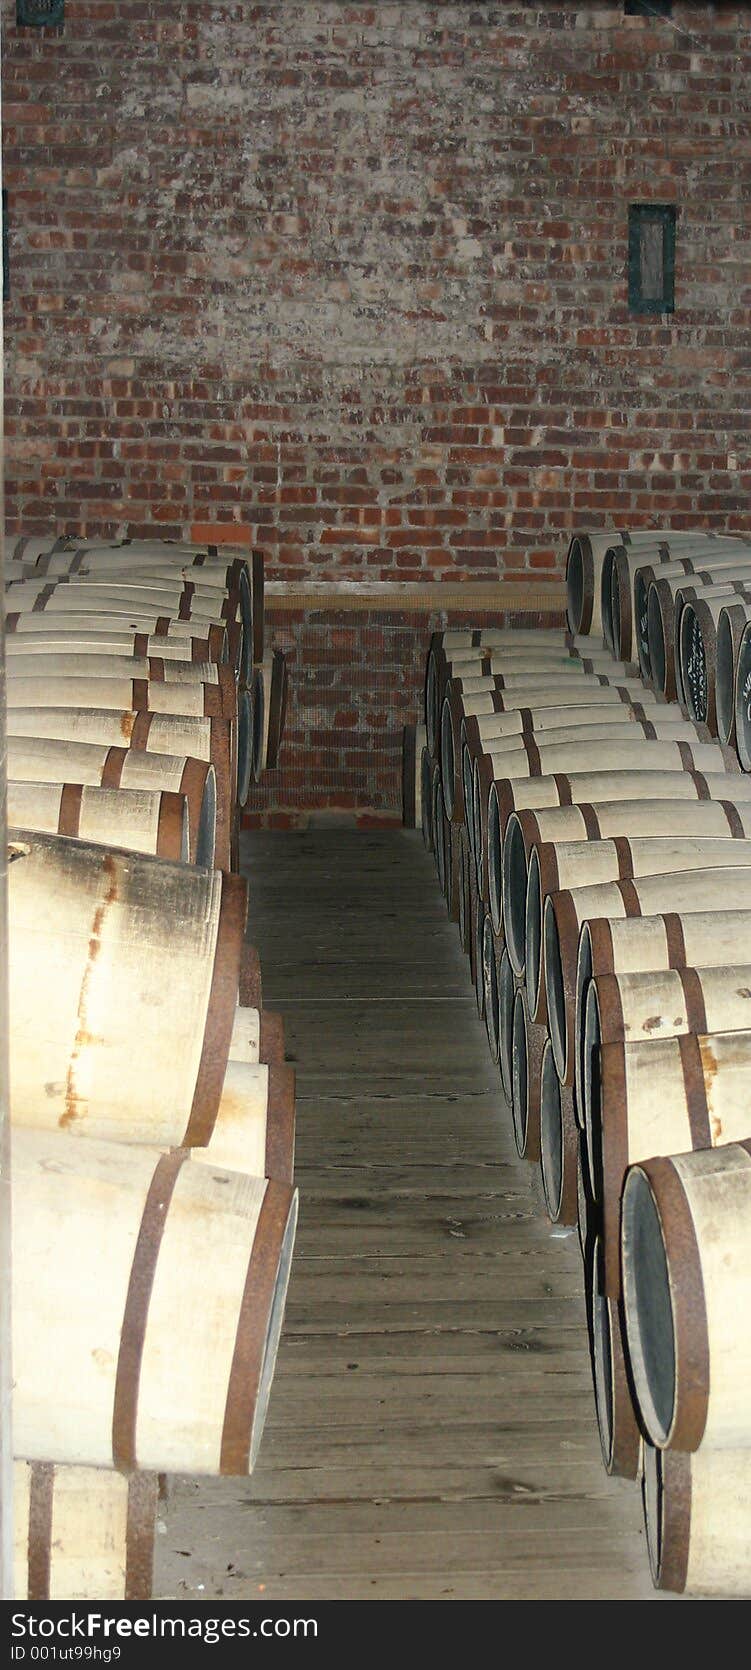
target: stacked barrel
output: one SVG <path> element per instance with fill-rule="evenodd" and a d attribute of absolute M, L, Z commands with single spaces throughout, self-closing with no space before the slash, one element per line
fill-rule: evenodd
<path fill-rule="evenodd" d="M 567 558 L 568 629 L 552 632 L 493 629 L 437 634 L 431 640 L 425 686 L 425 740 L 412 777 L 421 794 L 423 831 L 465 951 L 519 1153 L 539 1165 L 546 1210 L 555 1224 L 577 1226 L 584 1261 L 596 1411 L 607 1471 L 641 1481 L 652 1574 L 656 1586 L 708 1595 L 751 1595 L 751 1415 L 746 1394 L 751 1289 L 751 775 L 751 541 L 690 531 L 615 531 L 573 537 Z"/>
<path fill-rule="evenodd" d="M 284 718 L 285 670 L 280 657 L 263 655 L 263 564 L 255 557 L 157 541 L 109 547 L 21 540 L 7 563 L 9 1009 L 13 1192 L 13 1302 L 16 1595 L 28 1599 L 145 1599 L 151 1594 L 159 1474 L 246 1474 L 254 1466 L 268 1406 L 296 1231 L 294 1072 L 285 1062 L 281 1018 L 263 1008 L 258 956 L 246 942 L 247 884 L 236 874 L 238 822 L 251 777 L 277 756 Z"/>

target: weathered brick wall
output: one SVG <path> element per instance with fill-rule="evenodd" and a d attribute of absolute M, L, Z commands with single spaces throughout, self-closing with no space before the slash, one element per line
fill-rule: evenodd
<path fill-rule="evenodd" d="M 751 462 L 748 427 L 751 171 L 748 131 L 751 42 L 746 8 L 674 5 L 672 21 L 624 17 L 622 5 L 359 4 L 240 4 L 226 0 L 68 0 L 63 33 L 16 29 L 14 0 L 3 0 L 5 177 L 10 199 L 12 296 L 6 307 L 8 518 L 13 530 L 212 532 L 230 525 L 264 547 L 278 577 L 545 574 L 560 563 L 571 524 L 622 518 L 747 528 Z M 677 311 L 670 321 L 631 318 L 626 301 L 627 203 L 647 199 L 678 203 Z"/>
<path fill-rule="evenodd" d="M 456 611 L 435 610 L 418 614 L 392 607 L 353 613 L 329 607 L 315 610 L 273 608 L 267 615 L 267 638 L 289 658 L 290 680 L 287 720 L 278 769 L 268 772 L 251 792 L 245 821 L 275 822 L 283 826 L 303 822 L 310 812 L 332 807 L 358 814 L 369 813 L 397 819 L 401 816 L 402 733 L 404 725 L 422 721 L 425 665 L 431 632 L 467 625 L 467 616 Z M 558 626 L 563 618 L 556 613 L 518 615 L 478 610 L 473 625 Z"/>

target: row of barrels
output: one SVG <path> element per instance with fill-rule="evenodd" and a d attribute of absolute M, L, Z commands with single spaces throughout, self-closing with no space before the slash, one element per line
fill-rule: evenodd
<path fill-rule="evenodd" d="M 573 575 L 568 634 L 489 629 L 436 636 L 430 644 L 423 725 L 405 743 L 405 818 L 421 821 L 453 919 L 457 921 L 519 1153 L 539 1165 L 547 1211 L 553 1223 L 578 1225 L 584 1265 L 595 1404 L 607 1471 L 640 1480 L 652 1576 L 657 1587 L 711 1595 L 750 1594 L 751 1436 L 745 1397 L 746 1342 L 739 1322 L 751 1296 L 751 778 L 742 771 L 739 748 L 721 743 L 687 706 L 646 685 L 638 664 L 613 658 L 585 575 L 580 600 Z M 655 535 L 632 553 L 634 574 L 655 563 Z M 659 535 L 660 544 L 685 551 L 682 536 Z M 621 533 L 606 548 L 630 549 Z"/>
<path fill-rule="evenodd" d="M 280 651 L 264 652 L 263 567 L 261 555 L 229 555 L 218 550 L 143 540 L 113 547 L 19 540 L 6 561 L 6 656 L 9 811 L 33 826 L 101 840 L 114 804 L 106 790 L 126 790 L 138 840 L 148 827 L 155 852 L 228 868 L 237 839 L 238 814 L 246 803 L 252 781 L 277 763 L 286 714 L 287 665 Z M 85 788 L 82 796 L 61 793 L 67 785 Z M 185 801 L 182 815 L 175 794 Z M 60 785 L 57 798 L 48 785 Z"/>
<path fill-rule="evenodd" d="M 572 540 L 567 561 L 567 618 L 572 633 L 599 636 L 620 661 L 637 663 L 644 681 L 669 699 L 676 699 L 686 715 L 707 724 L 713 736 L 737 748 L 744 770 L 751 769 L 751 545 L 749 538 L 666 532 L 656 539 L 654 533 L 579 535 Z"/>
<path fill-rule="evenodd" d="M 284 722 L 286 671 L 282 657 L 263 655 L 263 567 L 258 558 L 154 541 L 111 547 L 20 540 L 6 565 L 8 741 L 8 983 L 13 1224 L 14 1482 L 15 1593 L 19 1599 L 144 1600 L 152 1595 L 156 1521 L 168 1474 L 247 1474 L 254 1466 L 268 1407 L 296 1232 L 294 1071 L 286 1063 L 281 1018 L 263 1007 L 259 958 L 247 941 L 247 883 L 237 874 L 239 817 L 249 780 L 277 758 Z"/>

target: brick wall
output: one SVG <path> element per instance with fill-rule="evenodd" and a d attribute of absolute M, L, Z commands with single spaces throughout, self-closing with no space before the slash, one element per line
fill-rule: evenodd
<path fill-rule="evenodd" d="M 227 528 L 263 546 L 277 578 L 546 575 L 560 563 L 571 525 L 622 519 L 747 528 L 751 462 L 748 425 L 751 173 L 748 119 L 751 43 L 746 8 L 674 5 L 672 21 L 623 17 L 622 5 L 352 4 L 241 4 L 210 0 L 67 0 L 64 32 L 17 30 L 13 0 L 3 0 L 5 176 L 10 198 L 12 295 L 6 306 L 8 517 L 13 530 L 201 532 Z M 678 203 L 677 310 L 671 322 L 630 317 L 626 297 L 626 203 L 651 199 Z"/>

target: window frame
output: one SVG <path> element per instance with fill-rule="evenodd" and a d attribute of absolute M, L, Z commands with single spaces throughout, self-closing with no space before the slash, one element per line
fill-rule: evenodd
<path fill-rule="evenodd" d="M 42 14 L 35 9 L 34 0 L 16 0 L 16 23 L 18 27 L 47 28 L 58 28 L 64 25 L 64 14 L 65 0 L 52 0 L 50 10 Z"/>
<path fill-rule="evenodd" d="M 642 316 L 671 314 L 675 312 L 675 270 L 677 207 L 673 204 L 641 203 L 629 203 L 628 210 L 628 306 L 631 313 Z M 658 298 L 645 297 L 642 290 L 641 261 L 642 244 L 641 237 L 642 227 L 650 222 L 662 225 L 663 237 L 662 295 Z"/>

